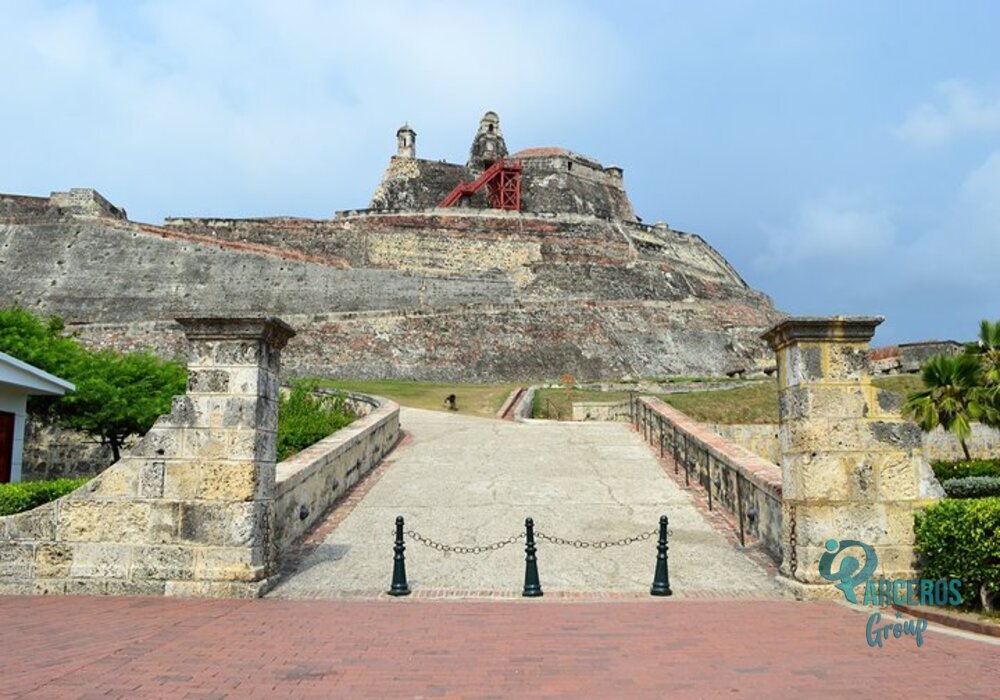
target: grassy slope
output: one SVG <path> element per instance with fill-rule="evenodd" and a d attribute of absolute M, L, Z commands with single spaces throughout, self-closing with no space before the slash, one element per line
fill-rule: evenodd
<path fill-rule="evenodd" d="M 383 396 L 409 407 L 437 410 L 445 410 L 444 403 L 445 397 L 452 393 L 456 394 L 458 412 L 463 414 L 493 417 L 511 391 L 521 385 L 514 383 L 492 384 L 464 384 L 423 382 L 399 380 L 358 381 L 346 380 L 323 380 L 322 385 L 350 391 Z"/>
<path fill-rule="evenodd" d="M 492 384 L 458 384 L 392 380 L 369 381 L 327 380 L 324 385 L 351 391 L 385 396 L 405 406 L 444 411 L 444 398 L 451 393 L 457 394 L 458 413 L 492 417 L 512 390 L 521 385 L 514 383 Z M 773 379 L 766 379 L 752 385 L 718 391 L 702 391 L 661 395 L 662 399 L 697 420 L 714 423 L 773 423 L 778 421 L 776 384 Z M 605 392 L 574 390 L 569 394 L 563 389 L 542 389 L 536 392 L 534 416 L 539 417 L 553 416 L 567 421 L 571 415 L 570 403 L 576 401 L 618 401 L 628 398 L 628 392 Z M 872 382 L 878 387 L 904 395 L 921 387 L 921 380 L 916 374 L 875 378 Z"/>

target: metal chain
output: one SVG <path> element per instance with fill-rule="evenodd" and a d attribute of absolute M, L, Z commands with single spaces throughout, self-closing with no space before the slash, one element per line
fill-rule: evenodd
<path fill-rule="evenodd" d="M 797 559 L 797 543 L 796 520 L 796 509 L 794 504 L 791 504 L 789 511 L 790 518 L 789 529 L 790 567 L 790 574 L 792 579 L 796 579 Z"/>
<path fill-rule="evenodd" d="M 535 535 L 538 539 L 546 541 L 556 545 L 572 546 L 579 549 L 595 548 L 596 549 L 605 549 L 609 547 L 622 546 L 626 546 L 640 541 L 644 541 L 658 534 L 659 530 L 657 529 L 633 536 L 627 537 L 612 541 L 594 541 L 568 540 L 560 537 L 552 536 L 540 531 L 535 531 Z"/>
<path fill-rule="evenodd" d="M 495 551 L 514 543 L 526 537 L 523 532 L 509 538 L 486 545 L 466 546 L 450 545 L 435 541 L 418 533 L 413 530 L 408 530 L 404 533 L 413 540 L 433 549 L 443 552 L 461 554 L 478 554 L 490 551 Z"/>

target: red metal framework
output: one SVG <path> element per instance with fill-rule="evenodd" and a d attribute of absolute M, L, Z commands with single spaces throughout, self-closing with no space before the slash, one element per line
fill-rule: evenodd
<path fill-rule="evenodd" d="M 451 207 L 464 198 L 472 196 L 484 186 L 487 186 L 487 194 L 490 207 L 509 210 L 520 211 L 520 180 L 522 167 L 519 161 L 510 161 L 500 158 L 495 161 L 473 182 L 461 182 L 442 200 L 439 206 L 444 207 Z"/>

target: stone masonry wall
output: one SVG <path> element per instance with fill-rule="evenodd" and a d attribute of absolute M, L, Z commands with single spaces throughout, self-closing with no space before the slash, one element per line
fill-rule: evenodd
<path fill-rule="evenodd" d="M 888 578 L 908 578 L 913 575 L 914 511 L 943 494 L 922 454 L 920 427 L 899 417 L 899 396 L 872 386 L 867 358 L 868 342 L 882 318 L 793 318 L 780 322 L 765 335 L 777 355 L 778 371 L 781 461 L 786 526 L 781 573 L 792 581 L 808 585 L 819 584 L 828 591 L 830 583 L 820 576 L 818 566 L 828 540 L 855 539 L 875 547 L 879 565 L 878 575 Z"/>
<path fill-rule="evenodd" d="M 758 541 L 771 557 L 780 559 L 786 524 L 784 517 L 781 469 L 776 465 L 725 439 L 671 406 L 656 398 L 642 397 L 636 399 L 631 408 L 633 422 L 645 440 L 655 446 L 661 456 L 670 454 L 679 473 L 683 473 L 686 483 L 698 483 L 709 495 L 709 503 L 728 512 L 733 518 L 741 540 L 745 545 L 752 539 Z"/>
<path fill-rule="evenodd" d="M 192 596 L 250 597 L 259 594 L 275 567 L 276 553 L 273 535 L 277 398 L 280 349 L 293 331 L 281 322 L 251 319 L 191 320 L 181 322 L 190 341 L 188 394 L 175 399 L 171 413 L 160 418 L 129 454 L 76 492 L 27 512 L 0 518 L 0 593 L 156 594 Z"/>
<path fill-rule="evenodd" d="M 279 553 L 299 537 L 322 516 L 330 505 L 369 471 L 394 447 L 400 437 L 398 404 L 385 399 L 378 399 L 379 406 L 362 418 L 277 465 L 275 493 L 275 528 L 274 537 Z"/>

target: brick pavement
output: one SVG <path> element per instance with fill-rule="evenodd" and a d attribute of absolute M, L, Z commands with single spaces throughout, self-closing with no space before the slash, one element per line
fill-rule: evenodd
<path fill-rule="evenodd" d="M 935 698 L 997 698 L 1000 646 L 929 632 L 921 649 L 910 638 L 890 639 L 885 649 L 868 649 L 864 639 L 866 616 L 829 602 L 655 600 L 599 602 L 500 601 L 496 602 L 404 600 L 352 601 L 225 601 L 136 598 L 40 598 L 0 597 L 0 645 L 3 667 L 0 698 L 130 698 L 540 697 L 821 698 L 862 694 L 868 697 Z"/>

